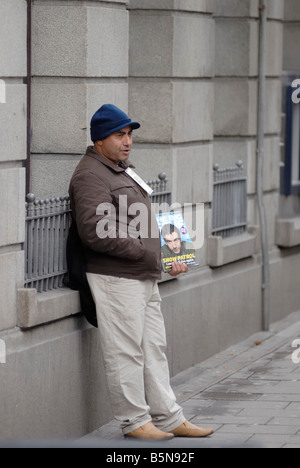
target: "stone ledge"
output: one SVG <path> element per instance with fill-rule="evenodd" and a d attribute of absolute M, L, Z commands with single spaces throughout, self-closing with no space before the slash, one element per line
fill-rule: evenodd
<path fill-rule="evenodd" d="M 212 13 L 215 9 L 215 0 L 164 0 L 162 7 L 162 0 L 129 0 L 129 5 L 128 9 L 131 10 L 143 9 L 146 10 L 161 10 L 188 11 L 204 13 Z"/>
<path fill-rule="evenodd" d="M 284 247 L 289 248 L 294 247 L 300 245 L 300 217 L 294 217 L 296 218 L 284 219 L 278 219 L 276 222 L 276 244 L 280 247 Z"/>
<path fill-rule="evenodd" d="M 32 288 L 19 288 L 17 291 L 17 326 L 23 329 L 27 329 L 75 315 L 81 312 L 79 293 L 68 288 L 59 288 L 55 290 L 41 293 L 38 293 L 36 289 Z M 167 274 L 163 273 L 162 278 L 159 284 L 161 284 L 174 279 L 174 278 Z"/>
<path fill-rule="evenodd" d="M 52 291 L 41 293 L 43 294 L 37 293 L 36 289 L 21 288 L 17 290 L 17 326 L 21 328 L 29 328 L 80 313 L 81 309 L 79 296 L 78 292 L 72 290 L 67 288 L 62 288 Z"/>
<path fill-rule="evenodd" d="M 250 257 L 257 253 L 259 249 L 258 244 L 258 234 L 259 228 L 255 226 L 248 229 L 248 232 L 242 235 L 233 237 L 228 239 L 224 239 L 218 236 L 210 236 L 208 239 L 208 247 L 207 262 L 210 267 L 214 268 L 238 261 L 239 260 Z"/>
<path fill-rule="evenodd" d="M 216 3 L 215 13 L 214 16 L 217 17 L 244 17 L 259 18 L 259 0 L 222 0 L 217 2 Z M 284 16 L 284 2 L 281 0 L 272 0 L 268 2 L 267 15 L 269 20 L 283 20 Z M 295 9 L 293 4 L 291 9 Z"/>

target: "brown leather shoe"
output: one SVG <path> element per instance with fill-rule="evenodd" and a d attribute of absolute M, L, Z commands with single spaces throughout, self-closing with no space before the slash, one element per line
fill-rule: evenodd
<path fill-rule="evenodd" d="M 184 423 L 175 429 L 171 431 L 175 436 L 186 437 L 206 437 L 213 434 L 214 432 L 212 429 L 208 428 L 202 428 L 198 427 L 187 421 L 184 422 Z"/>
<path fill-rule="evenodd" d="M 152 422 L 148 422 L 148 423 L 133 431 L 125 435 L 125 437 L 136 438 L 136 439 L 157 440 L 169 440 L 173 438 L 174 438 L 174 434 L 164 432 L 158 429 Z"/>

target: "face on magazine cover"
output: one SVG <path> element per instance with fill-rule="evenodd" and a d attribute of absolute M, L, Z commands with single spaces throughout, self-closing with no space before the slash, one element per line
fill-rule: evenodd
<path fill-rule="evenodd" d="M 165 235 L 164 239 L 166 244 L 170 250 L 172 252 L 176 255 L 178 255 L 181 253 L 181 249 L 182 241 L 180 235 L 179 236 L 178 232 L 175 231 L 171 234 L 169 234 Z"/>

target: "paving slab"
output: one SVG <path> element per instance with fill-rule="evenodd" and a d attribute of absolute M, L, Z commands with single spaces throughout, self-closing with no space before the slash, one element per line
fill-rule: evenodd
<path fill-rule="evenodd" d="M 292 354 L 295 350 L 292 346 L 293 341 L 300 336 L 300 312 L 296 312 L 280 322 L 273 324 L 269 332 L 261 332 L 236 345 L 181 373 L 172 379 L 172 384 L 179 403 L 183 406 L 186 417 L 195 424 L 212 427 L 216 432 L 210 438 L 196 440 L 176 438 L 166 445 L 171 449 L 182 447 L 203 448 L 235 447 L 286 448 L 300 448 L 300 364 L 295 364 L 292 360 Z M 80 441 L 92 441 L 117 447 L 124 442 L 118 423 L 111 422 L 85 437 Z"/>

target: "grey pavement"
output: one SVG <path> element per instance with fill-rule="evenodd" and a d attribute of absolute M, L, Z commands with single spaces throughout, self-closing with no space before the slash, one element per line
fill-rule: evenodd
<path fill-rule="evenodd" d="M 201 448 L 236 447 L 258 448 L 300 448 L 300 364 L 295 364 L 292 360 L 292 354 L 300 358 L 297 348 L 292 348 L 293 341 L 300 338 L 300 311 L 283 320 L 272 325 L 270 331 L 257 333 L 246 340 L 181 373 L 172 379 L 172 385 L 179 402 L 183 407 L 186 418 L 195 424 L 205 427 L 212 427 L 215 431 L 214 435 L 205 439 L 191 439 L 175 438 L 163 447 L 178 448 L 186 447 Z M 117 422 L 111 422 L 85 437 L 80 441 L 91 443 L 101 442 L 102 446 L 115 447 L 126 447 Z"/>

